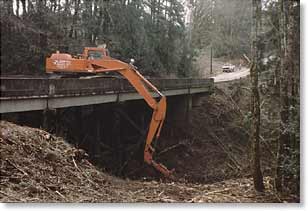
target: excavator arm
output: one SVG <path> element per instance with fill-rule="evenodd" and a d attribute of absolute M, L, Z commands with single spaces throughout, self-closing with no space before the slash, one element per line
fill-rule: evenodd
<path fill-rule="evenodd" d="M 94 73 L 111 72 L 117 72 L 124 76 L 137 91 L 144 99 L 147 103 L 153 110 L 152 118 L 150 124 L 146 140 L 144 151 L 144 160 L 147 164 L 151 165 L 165 176 L 170 177 L 174 170 L 170 171 L 162 164 L 155 162 L 153 159 L 154 148 L 151 145 L 153 139 L 157 139 L 160 135 L 161 129 L 165 119 L 166 111 L 166 97 L 152 84 L 144 77 L 139 73 L 133 65 L 125 63 L 115 59 L 107 59 L 103 60 L 88 60 L 89 62 L 88 67 L 92 69 Z M 151 94 L 150 90 L 158 94 L 160 99 L 157 101 Z"/>

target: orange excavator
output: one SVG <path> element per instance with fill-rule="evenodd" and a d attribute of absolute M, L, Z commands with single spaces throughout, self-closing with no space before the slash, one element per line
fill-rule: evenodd
<path fill-rule="evenodd" d="M 86 47 L 81 55 L 74 57 L 70 54 L 62 53 L 58 51 L 46 59 L 46 73 L 64 73 L 97 74 L 102 73 L 117 72 L 127 79 L 136 90 L 143 97 L 146 102 L 153 110 L 152 118 L 150 124 L 146 140 L 144 151 L 144 161 L 148 164 L 152 166 L 167 177 L 171 177 L 174 170 L 169 170 L 163 165 L 154 161 L 153 158 L 154 149 L 151 145 L 154 138 L 158 139 L 162 127 L 165 119 L 166 109 L 166 98 L 159 90 L 137 71 L 136 67 L 133 65 L 133 61 L 129 64 L 113 58 L 109 56 L 108 50 L 104 47 Z M 150 90 L 156 92 L 159 96 L 158 102 L 151 94 Z"/>

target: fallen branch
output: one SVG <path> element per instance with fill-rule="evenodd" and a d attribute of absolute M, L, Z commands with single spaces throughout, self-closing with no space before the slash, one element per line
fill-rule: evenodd
<path fill-rule="evenodd" d="M 245 116 L 243 111 L 240 109 L 239 105 L 235 102 L 233 98 L 225 93 L 222 89 L 217 88 L 217 90 L 218 90 L 225 96 L 230 99 L 230 100 L 233 105 L 233 107 L 232 105 L 233 109 L 237 109 L 243 118 Z"/>
<path fill-rule="evenodd" d="M 233 167 L 235 166 L 233 166 L 229 163 L 227 163 L 227 166 L 231 168 L 233 170 L 237 170 Z"/>
<path fill-rule="evenodd" d="M 276 159 L 276 156 L 273 151 L 269 150 L 273 147 L 270 147 L 269 143 L 263 138 L 264 137 L 260 135 L 259 138 L 260 136 L 261 142 L 262 143 L 266 145 L 265 149 L 266 148 L 267 149 L 274 159 Z"/>
<path fill-rule="evenodd" d="M 204 196 L 212 195 L 213 194 L 222 193 L 230 190 L 230 188 L 226 188 L 222 190 L 218 190 L 205 193 Z"/>
<path fill-rule="evenodd" d="M 66 197 L 62 195 L 59 191 L 55 191 L 56 193 L 66 201 L 67 201 Z"/>
<path fill-rule="evenodd" d="M 72 159 L 73 163 L 75 167 L 78 171 L 81 171 L 78 167 L 73 157 Z"/>
<path fill-rule="evenodd" d="M 164 190 L 162 191 L 158 194 L 158 198 L 159 197 L 164 193 Z"/>
<path fill-rule="evenodd" d="M 245 54 L 243 54 L 243 56 L 246 60 L 248 63 L 249 65 L 251 62 L 251 61 L 247 55 Z"/>
<path fill-rule="evenodd" d="M 77 165 L 74 158 L 72 156 L 72 160 L 76 169 L 80 172 L 82 173 L 82 176 L 83 174 L 92 185 L 96 186 L 97 184 L 92 181 L 88 176 L 87 174 L 82 171 L 81 170 Z"/>
<path fill-rule="evenodd" d="M 162 155 L 163 154 L 175 149 L 179 147 L 185 146 L 187 145 L 181 142 L 180 143 L 173 145 L 159 152 L 156 156 L 157 157 Z"/>
<path fill-rule="evenodd" d="M 195 197 L 188 201 L 188 202 L 192 203 L 190 202 L 201 202 L 199 201 L 203 198 L 202 197 L 211 195 L 216 194 L 220 194 L 222 193 L 230 190 L 230 188 L 224 188 L 226 189 L 212 191 L 210 192 L 205 193 L 201 195 L 199 195 Z"/>
<path fill-rule="evenodd" d="M 18 201 L 25 202 L 27 202 L 25 200 L 17 198 L 14 196 L 8 194 L 1 191 L 0 190 L 0 194 L 1 194 L 8 197 L 12 198 Z"/>
<path fill-rule="evenodd" d="M 7 162 L 16 169 L 25 175 L 29 176 L 28 175 L 28 173 L 27 173 L 23 170 L 15 165 L 15 164 L 10 161 L 11 160 L 6 159 Z"/>
<path fill-rule="evenodd" d="M 238 169 L 239 170 L 241 171 L 242 169 L 239 163 L 238 162 L 229 151 L 220 140 L 215 134 L 211 133 L 210 134 L 211 136 L 215 138 L 216 141 L 221 148 L 232 162 Z"/>
<path fill-rule="evenodd" d="M 161 202 L 171 203 L 178 202 L 176 200 L 168 198 L 163 198 L 159 200 L 163 201 Z"/>

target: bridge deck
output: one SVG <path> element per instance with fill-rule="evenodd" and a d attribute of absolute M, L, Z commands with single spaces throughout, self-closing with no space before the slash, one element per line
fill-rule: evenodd
<path fill-rule="evenodd" d="M 54 79 L 40 78 L 27 78 L 1 77 L 0 113 L 20 112 L 25 111 L 50 109 L 97 104 L 142 99 L 142 98 L 129 83 L 126 79 L 120 78 L 104 78 L 106 77 L 77 79 L 77 78 Z M 149 79 L 153 84 L 167 96 L 201 93 L 209 93 L 213 92 L 214 83 L 213 79 Z M 156 98 L 155 94 L 152 95 Z"/>

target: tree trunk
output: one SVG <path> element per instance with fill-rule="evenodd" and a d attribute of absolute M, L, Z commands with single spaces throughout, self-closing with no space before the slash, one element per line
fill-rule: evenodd
<path fill-rule="evenodd" d="M 22 6 L 22 15 L 25 15 L 27 13 L 26 8 L 26 0 L 21 0 Z"/>
<path fill-rule="evenodd" d="M 19 17 L 19 5 L 20 1 L 18 0 L 16 0 L 16 11 L 15 9 L 16 13 L 15 11 L 17 17 Z"/>
<path fill-rule="evenodd" d="M 280 119 L 281 117 L 280 126 L 280 135 L 278 141 L 277 159 L 276 172 L 275 184 L 276 190 L 280 192 L 283 191 L 283 186 L 284 174 L 283 170 L 285 157 L 289 153 L 287 152 L 290 145 L 290 135 L 288 127 L 289 123 L 289 73 L 288 73 L 290 65 L 290 59 L 288 59 L 289 55 L 288 34 L 289 20 L 288 16 L 289 10 L 289 0 L 281 0 L 280 3 L 281 9 L 280 13 L 280 17 L 281 21 L 280 20 L 281 42 L 281 67 L 280 90 Z"/>
<path fill-rule="evenodd" d="M 9 15 L 13 15 L 14 14 L 13 5 L 13 1 L 6 1 L 5 4 L 8 16 Z"/>
<path fill-rule="evenodd" d="M 79 9 L 80 7 L 80 0 L 75 0 L 74 2 L 75 6 L 74 4 L 74 11 L 75 9 L 74 13 L 71 27 L 69 35 L 70 38 L 73 38 L 74 30 L 75 32 L 75 39 L 77 39 L 77 34 L 75 28 L 75 26 L 77 22 Z"/>
<path fill-rule="evenodd" d="M 252 146 L 252 158 L 251 163 L 254 186 L 256 190 L 261 192 L 264 191 L 263 177 L 261 169 L 260 158 L 260 114 L 260 98 L 258 86 L 258 75 L 260 70 L 261 64 L 261 41 L 260 37 L 261 23 L 261 0 L 253 0 L 253 26 L 252 30 L 253 38 L 252 54 L 254 59 L 253 58 L 253 63 L 250 70 L 251 78 L 251 89 L 252 91 L 251 100 L 252 122 L 250 130 L 250 139 Z"/>
<path fill-rule="evenodd" d="M 297 76 L 299 76 L 299 63 L 295 55 L 299 55 L 297 43 L 299 42 L 298 31 L 298 25 L 299 21 L 296 16 L 299 11 L 298 7 L 300 1 L 281 0 L 280 4 L 281 10 L 280 15 L 281 23 L 280 28 L 282 41 L 281 44 L 281 77 L 280 84 L 281 82 L 280 97 L 280 134 L 278 142 L 277 160 L 276 171 L 276 176 L 275 180 L 276 190 L 280 192 L 284 191 L 283 187 L 287 186 L 288 181 L 292 178 L 290 171 L 286 171 L 284 170 L 286 163 L 284 162 L 288 162 L 292 151 L 296 146 L 296 132 L 294 132 L 296 126 L 294 124 L 297 120 L 294 112 L 299 96 L 296 92 L 297 88 Z"/>

